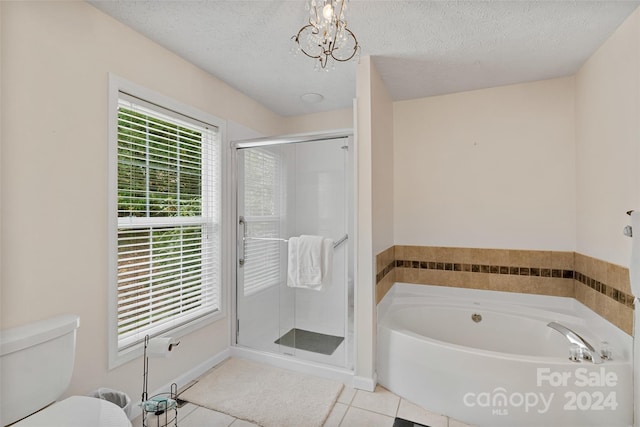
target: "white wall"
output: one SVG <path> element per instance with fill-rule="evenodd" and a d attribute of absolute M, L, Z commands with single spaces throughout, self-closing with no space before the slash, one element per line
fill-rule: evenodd
<path fill-rule="evenodd" d="M 573 250 L 575 239 L 574 79 L 570 77 L 399 102 L 394 103 L 394 232 L 396 244 L 460 247 L 560 250 Z"/>
<path fill-rule="evenodd" d="M 382 81 L 369 56 L 361 58 L 357 68 L 356 137 L 357 163 L 357 231 L 358 237 L 355 292 L 356 310 L 355 314 L 357 335 L 356 340 L 356 374 L 362 381 L 360 385 L 366 389 L 367 380 L 375 377 L 376 320 L 375 303 L 375 283 L 374 260 L 377 253 L 394 244 L 393 227 L 393 144 L 392 140 L 393 130 L 391 99 Z"/>
<path fill-rule="evenodd" d="M 124 390 L 136 401 L 142 391 L 142 361 L 138 359 L 111 371 L 107 370 L 107 88 L 109 72 L 221 118 L 234 121 L 265 135 L 283 133 L 280 118 L 254 101 L 107 16 L 85 2 L 0 2 L 1 14 L 2 81 L 1 250 L 2 327 L 7 328 L 61 313 L 75 313 L 81 317 L 74 375 L 68 394 L 85 393 L 100 385 Z M 223 320 L 185 337 L 172 360 L 151 362 L 149 389 L 153 390 L 226 349 L 229 343 L 229 324 Z M 225 292 L 230 288 L 227 276 Z"/>
<path fill-rule="evenodd" d="M 577 252 L 623 266 L 629 265 L 631 239 L 622 235 L 622 228 L 630 222 L 626 211 L 640 208 L 640 12 L 636 10 L 582 67 L 576 76 L 576 147 L 577 169 Z"/>
<path fill-rule="evenodd" d="M 372 131 L 371 137 L 372 155 L 372 171 L 373 251 L 375 255 L 394 245 L 394 160 L 394 136 L 393 103 L 384 83 L 376 70 L 372 66 L 371 79 L 371 109 Z"/>
<path fill-rule="evenodd" d="M 353 109 L 340 110 L 310 114 L 299 116 L 292 116 L 284 118 L 285 133 L 290 134 L 337 130 L 342 129 L 353 129 Z"/>
<path fill-rule="evenodd" d="M 357 218 L 356 233 L 357 237 L 355 281 L 355 311 L 354 315 L 355 327 L 357 332 L 355 353 L 356 367 L 355 373 L 357 377 L 363 384 L 354 384 L 355 387 L 366 387 L 366 382 L 370 382 L 372 389 L 374 384 L 375 366 L 374 354 L 375 344 L 374 290 L 373 251 L 372 236 L 373 232 L 372 205 L 372 150 L 371 146 L 372 130 L 371 104 L 372 100 L 371 87 L 371 74 L 373 65 L 369 56 L 361 58 L 357 67 L 356 88 L 355 141 L 356 159 L 356 212 Z"/>

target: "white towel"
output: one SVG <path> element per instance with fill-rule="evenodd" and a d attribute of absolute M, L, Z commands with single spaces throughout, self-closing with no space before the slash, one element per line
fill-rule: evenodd
<path fill-rule="evenodd" d="M 288 270 L 287 285 L 291 287 L 304 288 L 317 290 L 321 290 L 323 286 L 328 284 L 331 279 L 333 248 L 333 240 L 320 236 L 316 236 L 302 235 L 302 236 L 289 238 L 288 249 Z"/>

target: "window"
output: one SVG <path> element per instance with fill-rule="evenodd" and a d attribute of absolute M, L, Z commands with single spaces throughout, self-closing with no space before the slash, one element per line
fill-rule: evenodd
<path fill-rule="evenodd" d="M 116 186 L 114 193 L 117 216 L 116 243 L 112 249 L 112 267 L 117 271 L 112 275 L 114 332 L 117 344 L 111 351 L 110 363 L 139 346 L 145 335 L 157 336 L 169 332 L 173 335 L 210 319 L 220 309 L 220 168 L 220 131 L 218 126 L 178 113 L 176 108 L 164 108 L 118 89 L 113 145 L 111 152 L 116 164 L 112 169 Z"/>
<path fill-rule="evenodd" d="M 247 237 L 268 238 L 280 238 L 282 181 L 281 177 L 281 153 L 272 149 L 251 148 L 243 150 L 244 186 L 244 216 L 246 224 L 246 233 Z M 244 296 L 249 296 L 269 287 L 279 284 L 281 278 L 281 255 L 283 246 L 282 242 L 275 240 L 261 240 L 248 238 L 245 243 L 244 286 Z"/>

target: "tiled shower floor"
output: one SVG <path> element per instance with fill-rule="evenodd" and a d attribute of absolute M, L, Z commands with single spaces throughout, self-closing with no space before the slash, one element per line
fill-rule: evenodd
<path fill-rule="evenodd" d="M 472 427 L 464 423 L 448 417 L 427 411 L 407 401 L 379 386 L 372 392 L 358 390 L 345 386 L 326 421 L 323 427 L 393 427 L 395 417 L 397 417 L 431 427 Z M 191 404 L 187 404 L 178 410 L 178 426 L 183 427 L 260 427 L 255 424 L 218 412 Z M 140 427 L 142 422 L 140 417 L 132 423 L 134 427 Z M 295 405 L 295 401 L 290 403 Z"/>

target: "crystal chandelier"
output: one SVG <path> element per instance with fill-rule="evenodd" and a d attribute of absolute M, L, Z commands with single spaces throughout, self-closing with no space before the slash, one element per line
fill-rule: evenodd
<path fill-rule="evenodd" d="M 345 17 L 346 4 L 347 0 L 310 0 L 306 7 L 309 12 L 309 23 L 301 28 L 292 38 L 298 49 L 307 56 L 317 60 L 315 69 L 326 68 L 332 57 L 335 61 L 344 62 L 353 58 L 359 50 L 360 46 L 353 32 L 347 28 Z"/>

